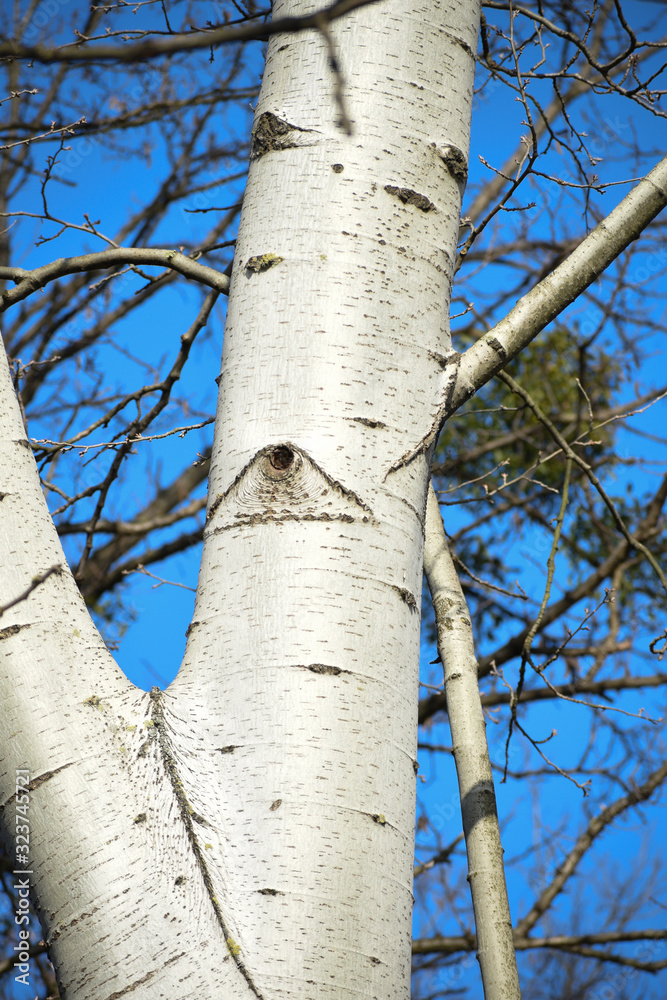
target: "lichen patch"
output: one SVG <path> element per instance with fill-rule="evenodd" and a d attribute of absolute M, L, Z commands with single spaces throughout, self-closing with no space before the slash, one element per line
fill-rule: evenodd
<path fill-rule="evenodd" d="M 246 263 L 245 268 L 254 272 L 259 273 L 267 270 L 283 261 L 284 257 L 269 252 L 263 254 L 250 257 Z"/>

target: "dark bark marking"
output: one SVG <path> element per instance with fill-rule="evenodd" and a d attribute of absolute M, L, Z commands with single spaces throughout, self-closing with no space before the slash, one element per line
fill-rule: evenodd
<path fill-rule="evenodd" d="M 452 359 L 451 354 L 450 356 L 446 356 L 430 350 L 426 353 L 428 353 L 428 357 L 436 363 L 443 370 L 451 363 Z"/>
<path fill-rule="evenodd" d="M 476 57 L 475 53 L 469 44 L 463 39 L 457 36 L 452 36 L 461 47 L 473 61 Z"/>
<path fill-rule="evenodd" d="M 436 211 L 436 206 L 425 196 L 409 188 L 403 188 L 392 185 L 385 185 L 384 190 L 391 195 L 396 197 L 403 203 L 407 205 L 412 205 L 424 212 Z"/>
<path fill-rule="evenodd" d="M 105 711 L 106 709 L 104 704 L 102 700 L 99 696 L 95 695 L 91 695 L 90 697 L 84 700 L 83 704 L 93 708 L 99 709 L 101 711 Z"/>
<path fill-rule="evenodd" d="M 246 263 L 245 269 L 258 273 L 265 271 L 278 264 L 285 259 L 281 256 L 269 252 L 264 254 L 250 257 Z"/>
<path fill-rule="evenodd" d="M 442 147 L 438 147 L 434 142 L 431 146 L 446 166 L 450 174 L 459 186 L 465 187 L 468 175 L 468 163 L 465 154 L 457 147 L 453 145 L 446 145 Z"/>
<path fill-rule="evenodd" d="M 28 785 L 21 787 L 20 792 L 26 791 L 32 792 L 41 785 L 50 780 L 57 774 L 73 765 L 75 761 L 71 761 L 53 770 L 47 771 L 30 781 Z M 4 809 L 13 803 L 16 797 L 15 791 L 6 801 L 0 804 L 0 808 Z"/>
<path fill-rule="evenodd" d="M 215 531 L 223 531 L 241 525 L 279 522 L 291 520 L 308 521 L 341 521 L 352 524 L 359 517 L 342 511 L 332 513 L 316 509 L 321 497 L 311 493 L 308 497 L 316 507 L 315 511 L 294 512 L 286 505 L 290 503 L 290 489 L 304 464 L 317 471 L 324 481 L 320 496 L 324 496 L 327 488 L 353 504 L 364 512 L 361 519 L 365 524 L 372 515 L 371 509 L 351 490 L 343 486 L 324 471 L 312 458 L 290 442 L 279 445 L 271 445 L 260 450 L 237 475 L 225 492 L 217 496 L 208 511 L 206 519 L 207 524 L 244 477 L 250 473 L 256 481 L 261 478 L 277 481 L 275 486 L 268 491 L 265 499 L 266 508 L 249 513 L 236 512 L 234 522 L 216 527 Z M 291 459 L 284 469 L 277 466 L 287 462 L 289 454 Z M 280 480 L 284 480 L 285 486 L 280 487 Z M 262 490 L 267 486 L 263 483 Z"/>
<path fill-rule="evenodd" d="M 336 666 L 316 663 L 314 664 L 305 665 L 305 668 L 314 673 L 322 675 L 328 675 L 337 676 L 343 673 L 349 673 L 349 671 L 344 671 L 340 668 Z"/>
<path fill-rule="evenodd" d="M 0 640 L 11 637 L 19 632 L 23 629 L 31 628 L 31 624 L 27 623 L 25 624 L 16 624 L 12 625 L 0 630 Z"/>
<path fill-rule="evenodd" d="M 269 453 L 269 461 L 272 468 L 280 471 L 287 470 L 292 464 L 294 460 L 294 453 L 288 446 L 279 446 Z"/>
<path fill-rule="evenodd" d="M 336 163 L 332 165 L 332 169 L 336 174 L 343 172 L 344 168 L 344 165 L 340 163 Z"/>
<path fill-rule="evenodd" d="M 398 587 L 394 585 L 390 585 L 392 589 L 396 590 L 400 597 L 408 606 L 412 610 L 417 610 L 417 603 L 413 594 L 405 588 Z"/>
<path fill-rule="evenodd" d="M 210 520 L 213 516 L 222 502 L 225 498 L 226 494 L 220 494 L 211 505 L 206 515 L 206 521 Z"/>
<path fill-rule="evenodd" d="M 270 112 L 264 112 L 259 117 L 252 131 L 251 150 L 250 156 L 251 160 L 257 159 L 269 152 L 292 148 L 298 145 L 290 136 L 299 132 L 311 132 L 312 130 L 299 127 L 282 119 Z"/>
<path fill-rule="evenodd" d="M 217 748 L 218 752 L 225 754 L 229 754 L 234 752 L 238 747 L 235 745 L 228 745 L 228 746 Z"/>
<path fill-rule="evenodd" d="M 370 428 L 375 429 L 382 428 L 386 428 L 388 425 L 381 421 L 371 419 L 363 417 L 353 417 L 352 420 Z"/>
<path fill-rule="evenodd" d="M 485 339 L 488 344 L 500 357 L 503 361 L 507 361 L 507 351 L 500 341 L 495 336 L 487 336 Z"/>

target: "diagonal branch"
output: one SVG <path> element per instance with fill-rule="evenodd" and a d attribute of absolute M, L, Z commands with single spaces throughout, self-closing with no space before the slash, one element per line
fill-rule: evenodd
<path fill-rule="evenodd" d="M 493 781 L 477 679 L 477 667 L 469 612 L 449 549 L 435 493 L 429 485 L 425 527 L 424 568 L 432 598 L 436 621 L 438 651 L 443 665 L 454 756 L 459 786 L 469 871 L 469 880 L 479 944 L 477 951 L 486 1000 L 520 1000 L 520 991 L 512 938 L 512 927 L 504 873 L 503 858 Z"/>
<path fill-rule="evenodd" d="M 460 356 L 456 380 L 441 411 L 441 424 L 522 350 L 593 282 L 635 240 L 667 204 L 667 157 L 665 157 L 578 246 L 566 260 L 517 302 L 508 315 Z"/>
<path fill-rule="evenodd" d="M 628 809 L 649 798 L 652 794 L 667 779 L 667 762 L 664 762 L 658 769 L 651 773 L 645 782 L 600 811 L 597 815 L 591 818 L 585 831 L 578 838 L 573 848 L 559 867 L 555 876 L 548 887 L 542 892 L 529 911 L 516 925 L 515 932 L 520 937 L 527 935 L 551 905 L 556 896 L 562 892 L 568 880 L 574 873 L 579 863 L 594 841 L 618 816 Z"/>

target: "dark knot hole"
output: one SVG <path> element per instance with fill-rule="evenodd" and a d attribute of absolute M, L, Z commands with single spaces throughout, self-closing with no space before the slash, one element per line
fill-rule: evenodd
<path fill-rule="evenodd" d="M 270 453 L 269 458 L 272 467 L 277 470 L 285 470 L 291 465 L 294 459 L 294 452 L 288 446 L 279 446 Z"/>

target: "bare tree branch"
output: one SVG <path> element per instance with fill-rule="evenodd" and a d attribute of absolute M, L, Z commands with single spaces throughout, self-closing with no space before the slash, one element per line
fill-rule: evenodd
<path fill-rule="evenodd" d="M 125 264 L 157 266 L 175 271 L 192 280 L 196 280 L 226 295 L 229 290 L 229 277 L 186 256 L 179 251 L 147 248 L 125 248 L 120 247 L 72 258 L 60 258 L 42 267 L 27 272 L 20 268 L 0 267 L 0 279 L 8 279 L 16 282 L 16 287 L 2 292 L 1 312 L 32 294 L 50 282 L 69 274 L 99 270 Z"/>
<path fill-rule="evenodd" d="M 319 27 L 323 21 L 327 24 L 357 8 L 378 2 L 378 0 L 338 0 L 315 14 L 300 17 L 288 17 L 261 25 L 250 24 L 242 27 L 219 27 L 206 32 L 197 32 L 169 35 L 165 38 L 151 39 L 127 45 L 104 44 L 87 47 L 84 40 L 58 47 L 51 47 L 39 44 L 31 46 L 14 41 L 0 43 L 0 58 L 18 59 L 44 63 L 84 63 L 107 61 L 124 64 L 201 49 L 207 50 L 219 45 L 252 40 L 262 40 L 281 33 L 292 33 Z"/>

